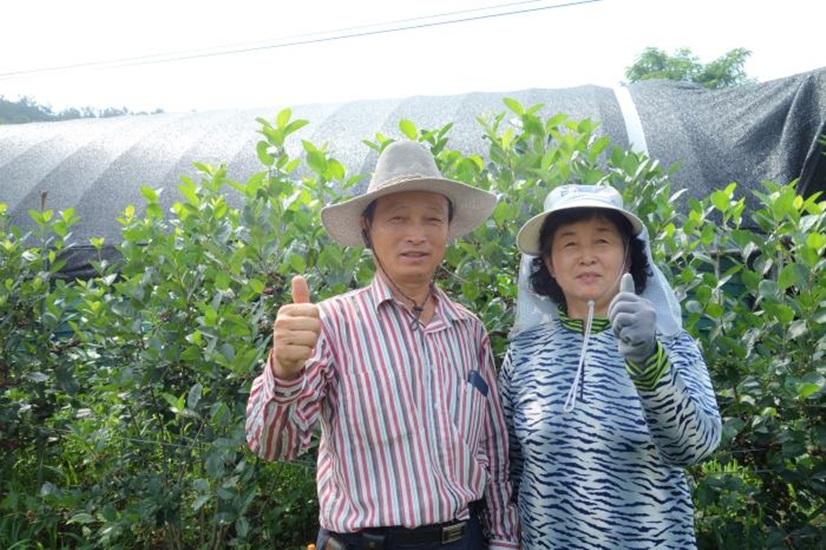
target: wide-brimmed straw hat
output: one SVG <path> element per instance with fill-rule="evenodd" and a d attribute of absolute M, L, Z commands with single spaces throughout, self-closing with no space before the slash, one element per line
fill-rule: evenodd
<path fill-rule="evenodd" d="M 540 231 L 546 219 L 550 216 L 563 210 L 578 208 L 593 208 L 613 210 L 618 212 L 628 219 L 633 229 L 635 235 L 640 233 L 644 227 L 642 221 L 635 215 L 625 208 L 622 197 L 616 189 L 603 185 L 587 185 L 570 184 L 560 186 L 552 190 L 546 198 L 544 205 L 544 212 L 533 217 L 523 225 L 517 236 L 517 245 L 520 251 L 526 254 L 537 256 L 541 255 L 540 242 Z"/>
<path fill-rule="evenodd" d="M 387 146 L 379 157 L 373 176 L 364 194 L 341 203 L 324 207 L 321 212 L 322 223 L 329 235 L 341 244 L 349 246 L 363 246 L 360 218 L 370 203 L 380 197 L 406 191 L 427 191 L 442 194 L 452 202 L 453 214 L 449 229 L 449 239 L 467 234 L 487 219 L 496 204 L 496 195 L 457 181 L 444 178 L 438 169 L 431 153 L 422 144 L 411 141 L 397 141 Z"/>

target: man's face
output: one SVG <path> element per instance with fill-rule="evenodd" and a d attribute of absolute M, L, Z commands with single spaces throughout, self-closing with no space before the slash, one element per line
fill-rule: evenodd
<path fill-rule="evenodd" d="M 408 191 L 380 197 L 376 202 L 372 223 L 368 229 L 374 254 L 385 273 L 397 284 L 421 284 L 430 281 L 443 259 L 448 239 L 449 221 L 448 199 L 438 193 L 419 191 Z"/>

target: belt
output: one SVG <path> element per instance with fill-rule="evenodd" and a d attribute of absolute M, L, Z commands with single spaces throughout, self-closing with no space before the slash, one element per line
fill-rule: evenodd
<path fill-rule="evenodd" d="M 387 545 L 398 544 L 446 544 L 458 541 L 466 536 L 469 520 L 455 520 L 439 524 L 427 525 L 414 528 L 395 527 L 368 528 L 356 533 L 339 534 L 335 533 L 329 533 L 339 539 L 354 542 L 358 542 L 364 550 L 378 550 L 383 548 Z M 484 507 L 484 500 L 469 503 L 470 514 L 478 514 Z"/>
<path fill-rule="evenodd" d="M 392 527 L 367 529 L 362 532 L 364 539 L 370 539 L 372 534 L 380 539 L 383 535 L 389 544 L 446 544 L 460 540 L 465 536 L 467 529 L 467 520 L 461 520 L 432 525 L 422 526 L 415 528 Z"/>

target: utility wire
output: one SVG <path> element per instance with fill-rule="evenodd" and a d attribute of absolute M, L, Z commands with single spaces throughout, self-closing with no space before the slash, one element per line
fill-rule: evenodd
<path fill-rule="evenodd" d="M 572 0 L 567 2 L 548 5 L 532 6 L 495 13 L 486 13 L 464 17 L 446 19 L 442 18 L 535 4 L 544 4 L 544 0 L 527 0 L 496 5 L 386 22 L 290 36 L 275 41 L 244 43 L 225 46 L 219 49 L 212 48 L 89 62 L 0 73 L 0 80 L 29 75 L 77 69 L 100 67 L 114 68 L 180 61 L 245 53 L 265 50 L 336 41 L 354 38 L 470 22 L 481 20 L 568 7 L 598 2 L 602 0 Z"/>

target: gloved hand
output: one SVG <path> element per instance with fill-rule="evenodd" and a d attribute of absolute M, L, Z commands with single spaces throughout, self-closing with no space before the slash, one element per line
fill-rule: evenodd
<path fill-rule="evenodd" d="M 628 360 L 637 364 L 643 364 L 655 350 L 656 312 L 654 307 L 650 300 L 636 295 L 632 274 L 625 273 L 622 278 L 620 286 L 620 292 L 614 297 L 609 306 L 608 317 L 614 333 L 618 340 L 618 350 Z"/>

